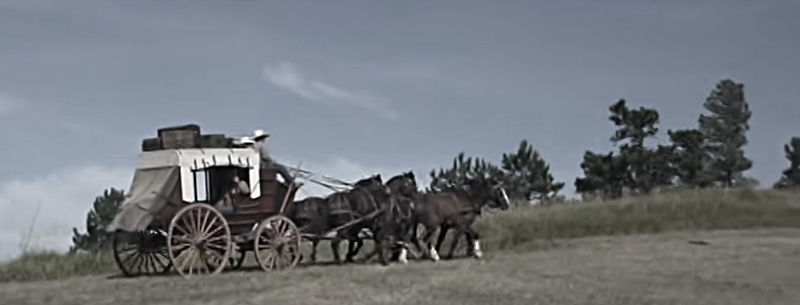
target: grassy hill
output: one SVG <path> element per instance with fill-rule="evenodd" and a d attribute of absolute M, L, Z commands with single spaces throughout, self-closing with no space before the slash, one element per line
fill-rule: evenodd
<path fill-rule="evenodd" d="M 654 233 L 668 231 L 761 228 L 800 228 L 800 195 L 769 190 L 744 190 L 703 190 L 668 193 L 645 197 L 635 197 L 612 201 L 582 202 L 569 202 L 541 208 L 519 207 L 503 212 L 486 212 L 475 225 L 480 234 L 485 252 L 508 250 L 526 251 L 544 247 L 556 246 L 558 240 L 603 235 L 622 235 Z M 52 279 L 81 275 L 115 273 L 116 268 L 110 255 L 39 253 L 27 253 L 20 258 L 0 266 L 0 282 Z M 323 252 L 330 247 L 325 243 L 319 246 Z M 449 249 L 446 242 L 443 251 Z"/>

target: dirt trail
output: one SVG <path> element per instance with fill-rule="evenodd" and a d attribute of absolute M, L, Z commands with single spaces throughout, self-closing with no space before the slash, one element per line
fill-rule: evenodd
<path fill-rule="evenodd" d="M 99 276 L 56 281 L 0 284 L 0 304 L 55 304 L 59 305 L 130 304 L 283 304 L 559 304 L 621 305 L 626 304 L 672 304 L 737 305 L 800 304 L 800 230 L 751 230 L 690 233 L 676 233 L 642 236 L 596 238 L 574 240 L 554 249 L 520 253 L 489 253 L 482 261 L 462 260 L 447 262 L 412 262 L 408 266 L 394 265 L 386 268 L 372 265 L 304 267 L 283 273 L 241 272 L 186 280 L 176 277 L 129 279 L 109 279 Z M 689 240 L 703 240 L 709 245 L 692 244 Z"/>

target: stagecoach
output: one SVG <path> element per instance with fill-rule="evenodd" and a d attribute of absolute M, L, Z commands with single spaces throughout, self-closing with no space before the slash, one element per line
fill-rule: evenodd
<path fill-rule="evenodd" d="M 313 174 L 296 168 L 296 175 L 304 175 L 307 180 L 326 186 L 339 193 L 340 198 L 350 196 L 335 187 L 351 188 L 363 197 L 343 206 L 330 206 L 330 215 L 348 215 L 346 223 L 338 222 L 324 232 L 307 232 L 308 225 L 300 230 L 293 220 L 305 223 L 305 217 L 288 217 L 287 205 L 294 203 L 297 187 L 278 181 L 275 169 L 261 169 L 258 152 L 249 148 L 237 148 L 223 135 L 201 135 L 197 124 L 159 129 L 159 138 L 144 139 L 132 183 L 118 213 L 107 230 L 113 233 L 113 253 L 117 266 L 125 276 L 161 274 L 174 270 L 184 277 L 194 274 L 218 274 L 227 268 L 236 270 L 242 266 L 247 253 L 253 252 L 259 266 L 266 271 L 286 270 L 296 266 L 301 258 L 301 244 L 304 239 L 319 240 L 346 230 L 364 230 L 365 220 L 375 226 L 378 215 L 389 217 L 382 223 L 402 223 L 416 234 L 416 223 L 412 223 L 413 204 L 402 205 L 393 199 L 376 200 L 376 198 L 399 198 L 394 195 L 409 192 L 416 193 L 416 183 L 411 172 L 395 176 L 384 185 L 378 175 L 351 184 L 334 178 L 322 177 L 329 184 L 309 178 Z M 443 203 L 451 206 L 433 211 L 448 211 L 456 214 L 435 216 L 438 220 L 449 219 L 476 209 L 476 204 L 471 202 L 476 194 L 466 195 L 457 201 Z M 250 190 L 246 198 L 238 197 L 227 209 L 215 206 L 231 188 L 234 176 L 247 183 Z M 508 200 L 501 186 L 483 187 L 477 204 L 478 210 L 487 200 L 507 208 Z M 456 200 L 455 193 L 433 200 Z M 432 223 L 426 228 L 431 233 L 441 223 Z M 381 240 L 386 240 L 386 234 L 406 234 L 393 231 L 382 235 Z M 388 191 L 394 186 L 400 192 Z"/>
<path fill-rule="evenodd" d="M 297 189 L 277 180 L 275 170 L 259 168 L 259 156 L 254 150 L 243 148 L 178 148 L 144 151 L 139 155 L 138 163 L 128 195 L 108 230 L 113 233 L 113 252 L 117 265 L 125 276 L 165 273 L 174 270 L 183 276 L 195 274 L 218 274 L 226 268 L 240 268 L 247 252 L 253 252 L 259 265 L 266 271 L 290 269 L 300 260 L 301 235 L 296 225 L 282 213 L 288 202 L 292 202 Z M 249 197 L 243 202 L 237 202 L 233 211 L 224 211 L 213 206 L 225 193 L 224 183 L 232 174 L 247 182 L 251 189 Z"/>

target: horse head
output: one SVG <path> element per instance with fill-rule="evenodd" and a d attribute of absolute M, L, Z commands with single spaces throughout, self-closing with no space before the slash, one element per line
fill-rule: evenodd
<path fill-rule="evenodd" d="M 490 208 L 494 208 L 502 210 L 507 210 L 510 206 L 510 201 L 504 188 L 502 183 L 492 178 L 478 177 L 476 178 L 471 178 L 466 180 L 466 185 L 473 197 L 479 200 L 480 204 L 484 204 Z"/>
<path fill-rule="evenodd" d="M 412 171 L 408 171 L 393 177 L 388 180 L 385 184 L 395 193 L 404 196 L 408 197 L 412 197 L 418 193 L 418 186 L 416 182 L 415 177 Z"/>
<path fill-rule="evenodd" d="M 389 186 L 385 185 L 380 174 L 376 174 L 369 177 L 359 180 L 353 184 L 355 188 L 361 188 L 381 198 L 381 199 L 390 197 L 392 192 Z"/>
<path fill-rule="evenodd" d="M 367 188 L 376 186 L 383 185 L 381 174 L 376 174 L 369 177 L 359 180 L 353 184 L 354 186 L 359 187 L 367 187 Z"/>

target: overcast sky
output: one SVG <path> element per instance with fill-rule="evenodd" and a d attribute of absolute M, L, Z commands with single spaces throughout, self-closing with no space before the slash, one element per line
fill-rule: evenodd
<path fill-rule="evenodd" d="M 142 138 L 155 136 L 157 127 L 198 122 L 206 133 L 242 135 L 261 127 L 273 133 L 272 148 L 280 160 L 294 164 L 302 160 L 308 170 L 352 181 L 375 172 L 390 176 L 412 168 L 421 179 L 434 166 L 447 165 L 459 151 L 495 160 L 527 138 L 548 161 L 557 179 L 566 182 L 570 194 L 585 149 L 609 151 L 612 125 L 607 119 L 609 105 L 624 97 L 631 105 L 656 107 L 662 115 L 662 129 L 695 127 L 704 99 L 719 79 L 730 78 L 744 83 L 753 114 L 746 153 L 756 164 L 749 174 L 771 186 L 785 165 L 781 146 L 800 133 L 800 103 L 793 90 L 800 82 L 800 44 L 798 38 L 800 1 L 761 0 L 657 1 L 612 0 L 572 1 L 46 1 L 0 0 L 0 209 L 0 259 L 19 254 L 19 242 L 33 225 L 33 247 L 67 249 L 72 226 L 82 228 L 93 198 L 109 187 L 128 188 Z"/>

